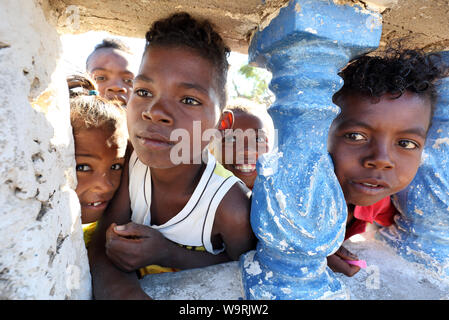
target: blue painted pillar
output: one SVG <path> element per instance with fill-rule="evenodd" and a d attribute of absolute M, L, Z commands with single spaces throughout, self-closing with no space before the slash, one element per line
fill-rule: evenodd
<path fill-rule="evenodd" d="M 410 261 L 422 264 L 442 279 L 449 280 L 449 78 L 445 78 L 440 83 L 438 87 L 439 98 L 423 152 L 421 165 L 414 179 L 407 189 L 394 196 L 393 200 L 401 213 L 395 218 L 396 225 L 386 228 L 382 228 L 379 232 L 378 238 L 384 240 L 395 249 L 402 256 Z M 449 51 L 441 53 L 445 62 L 449 65 Z"/>
<path fill-rule="evenodd" d="M 344 240 L 347 209 L 343 194 L 334 173 L 332 161 L 327 151 L 328 128 L 340 109 L 332 103 L 332 96 L 343 84 L 337 73 L 354 56 L 376 48 L 381 34 L 381 19 L 379 15 L 362 10 L 358 7 L 335 5 L 333 1 L 323 0 L 292 0 L 267 27 L 255 34 L 249 49 L 249 59 L 257 65 L 269 69 L 273 76 L 270 88 L 276 95 L 276 102 L 268 109 L 278 132 L 278 149 L 260 158 L 257 165 L 259 175 L 254 186 L 251 219 L 252 227 L 259 240 L 257 249 L 241 257 L 242 280 L 246 299 L 347 299 L 347 291 L 327 266 L 326 257 L 336 251 Z"/>

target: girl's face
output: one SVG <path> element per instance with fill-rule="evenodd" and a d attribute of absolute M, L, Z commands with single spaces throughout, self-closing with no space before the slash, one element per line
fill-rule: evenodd
<path fill-rule="evenodd" d="M 225 168 L 232 172 L 246 184 L 248 188 L 252 189 L 257 176 L 256 165 L 256 161 L 261 154 L 268 152 L 268 143 L 267 139 L 268 135 L 267 129 L 262 120 L 257 116 L 252 114 L 239 111 L 234 111 L 234 124 L 232 130 L 226 130 L 222 142 L 221 162 Z"/>
<path fill-rule="evenodd" d="M 90 128 L 79 130 L 75 135 L 75 147 L 76 169 L 78 183 L 76 190 L 81 206 L 82 224 L 98 221 L 118 187 L 120 183 L 121 175 L 125 160 L 126 145 L 119 145 L 118 141 L 123 141 L 114 133 L 104 128 Z"/>
<path fill-rule="evenodd" d="M 200 160 L 202 150 L 206 147 L 209 141 L 203 141 L 202 134 L 207 129 L 216 128 L 220 113 L 218 89 L 216 85 L 214 68 L 212 64 L 192 50 L 187 48 L 159 47 L 148 48 L 144 55 L 139 72 L 134 81 L 133 90 L 127 109 L 128 128 L 130 140 L 140 160 L 147 165 L 153 168 L 169 168 L 179 164 L 174 161 L 171 152 L 176 143 L 180 141 L 178 133 L 182 135 L 181 141 L 189 143 L 189 162 Z M 172 133 L 177 136 L 171 138 Z M 196 126 L 194 131 L 194 121 Z"/>
<path fill-rule="evenodd" d="M 344 194 L 346 202 L 353 205 L 366 206 L 371 205 L 405 188 L 413 179 L 419 166 L 428 128 L 429 128 L 431 107 L 429 102 L 412 93 L 407 91 L 399 98 L 395 99 L 389 94 L 382 96 L 378 103 L 365 96 L 348 94 L 341 98 L 341 112 L 333 122 L 329 132 L 328 148 L 334 163 L 335 172 Z"/>
<path fill-rule="evenodd" d="M 119 50 L 110 48 L 102 48 L 93 54 L 88 61 L 87 70 L 95 82 L 98 88 L 100 97 L 110 100 L 118 100 L 127 105 L 132 88 L 132 83 L 134 76 L 133 72 L 130 69 L 130 64 L 131 56 L 128 54 Z"/>

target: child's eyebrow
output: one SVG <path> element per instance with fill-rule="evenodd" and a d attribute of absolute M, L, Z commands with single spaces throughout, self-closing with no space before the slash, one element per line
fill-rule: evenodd
<path fill-rule="evenodd" d="M 415 127 L 417 128 L 410 128 L 400 132 L 400 134 L 412 134 L 417 135 L 425 139 L 427 135 L 427 133 L 425 129 L 420 127 Z"/>
<path fill-rule="evenodd" d="M 150 78 L 142 74 L 140 74 L 136 76 L 134 80 L 137 81 L 141 81 L 150 83 L 154 82 L 153 79 Z"/>
<path fill-rule="evenodd" d="M 194 83 L 188 83 L 182 82 L 184 83 L 180 83 L 179 86 L 186 89 L 195 89 L 204 93 L 207 94 L 209 93 L 207 89 L 206 89 L 202 86 L 198 84 Z"/>
<path fill-rule="evenodd" d="M 415 128 L 410 128 L 400 131 L 399 134 L 412 134 L 417 135 L 425 139 L 427 135 L 427 131 L 424 128 L 420 127 L 413 127 Z M 360 127 L 364 127 L 370 130 L 374 129 L 368 124 L 364 122 L 355 120 L 349 120 L 341 123 L 340 127 L 344 127 L 342 128 L 354 126 Z"/>
<path fill-rule="evenodd" d="M 90 71 L 92 73 L 96 71 L 104 71 L 108 72 L 110 71 L 104 68 L 95 68 Z"/>
<path fill-rule="evenodd" d="M 86 157 L 90 158 L 101 159 L 99 158 L 101 157 L 90 154 L 81 154 L 75 153 L 75 156 L 78 157 Z"/>

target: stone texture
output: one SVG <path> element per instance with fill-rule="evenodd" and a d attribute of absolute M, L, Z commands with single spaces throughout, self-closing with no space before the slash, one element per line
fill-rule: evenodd
<path fill-rule="evenodd" d="M 376 228 L 372 226 L 365 234 L 355 236 L 345 242 L 344 246 L 367 262 L 367 268 L 360 270 L 357 274 L 350 278 L 340 274 L 336 274 L 337 278 L 344 284 L 350 300 L 449 300 L 449 283 L 443 281 L 435 274 L 431 273 L 421 265 L 409 262 L 396 254 L 394 250 L 387 245 L 375 239 Z M 237 262 L 223 264 L 200 269 L 185 270 L 180 272 L 150 275 L 141 280 L 142 287 L 153 299 L 166 300 L 236 300 L 242 299 L 242 292 L 240 268 Z"/>
<path fill-rule="evenodd" d="M 235 51 L 246 53 L 251 38 L 258 26 L 266 26 L 288 2 L 287 0 L 248 0 L 236 1 L 198 0 L 194 2 L 187 0 L 170 1 L 166 0 L 145 0 L 127 1 L 111 0 L 103 2 L 98 2 L 87 0 L 40 0 L 45 12 L 55 23 L 61 33 L 82 33 L 91 30 L 107 30 L 118 35 L 136 37 L 143 37 L 149 26 L 153 21 L 177 11 L 187 11 L 198 17 L 208 18 L 213 22 L 228 44 Z M 376 10 L 383 15 L 383 30 L 380 48 L 391 39 L 407 36 L 410 44 L 425 48 L 427 50 L 441 51 L 449 49 L 449 34 L 447 30 L 447 21 L 449 21 L 449 2 L 445 0 L 422 1 L 418 0 L 332 0 L 337 4 L 357 6 L 361 10 L 367 9 Z M 73 16 L 76 11 L 79 18 Z"/>
<path fill-rule="evenodd" d="M 0 3 L 0 67 L 2 71 L 0 78 L 0 177 L 0 231 L 2 238 L 0 245 L 0 299 L 77 299 L 90 298 L 90 277 L 80 222 L 80 208 L 74 189 L 76 181 L 74 169 L 73 141 L 69 117 L 68 95 L 64 76 L 58 71 L 57 64 L 60 48 L 59 36 L 54 27 L 47 22 L 40 6 L 36 2 L 25 0 L 19 1 L 7 0 Z"/>

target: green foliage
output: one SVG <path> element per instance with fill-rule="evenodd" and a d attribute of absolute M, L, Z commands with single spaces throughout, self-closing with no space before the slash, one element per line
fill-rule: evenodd
<path fill-rule="evenodd" d="M 270 80 L 271 76 L 269 72 L 263 69 L 255 67 L 246 64 L 241 66 L 237 73 L 244 78 L 240 80 L 246 82 L 244 86 L 237 84 L 235 79 L 231 80 L 237 97 L 247 98 L 256 102 L 262 104 L 266 105 L 267 107 L 273 103 L 274 97 L 268 87 Z"/>

